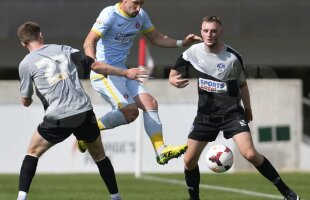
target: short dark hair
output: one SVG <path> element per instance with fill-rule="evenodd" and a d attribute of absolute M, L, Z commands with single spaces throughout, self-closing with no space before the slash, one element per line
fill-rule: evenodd
<path fill-rule="evenodd" d="M 17 31 L 17 34 L 19 38 L 24 44 L 28 44 L 30 42 L 38 39 L 41 31 L 40 32 L 40 27 L 38 23 L 29 21 L 30 22 L 26 22 L 20 26 L 19 27 Z"/>
<path fill-rule="evenodd" d="M 202 19 L 202 23 L 205 22 L 215 22 L 221 25 L 222 25 L 222 22 L 220 18 L 216 16 L 207 16 Z"/>

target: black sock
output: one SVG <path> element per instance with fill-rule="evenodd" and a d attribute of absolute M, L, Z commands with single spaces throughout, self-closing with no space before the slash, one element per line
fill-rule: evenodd
<path fill-rule="evenodd" d="M 200 175 L 199 167 L 197 164 L 197 167 L 195 169 L 191 170 L 184 170 L 185 175 L 185 179 L 188 189 L 188 190 L 190 197 L 191 200 L 199 200 L 199 193 Z"/>
<path fill-rule="evenodd" d="M 97 165 L 101 176 L 106 185 L 108 189 L 110 194 L 114 194 L 118 193 L 118 188 L 115 175 L 114 169 L 111 163 L 111 162 L 108 157 L 105 157 L 103 160 L 96 162 Z"/>
<path fill-rule="evenodd" d="M 27 155 L 26 155 L 23 161 L 20 172 L 19 181 L 19 191 L 23 191 L 28 193 L 31 183 L 36 172 L 37 162 L 38 164 L 38 158 L 33 156 Z"/>
<path fill-rule="evenodd" d="M 266 178 L 274 184 L 280 192 L 280 193 L 284 195 L 289 189 L 285 183 L 283 181 L 276 170 L 272 165 L 267 158 L 264 157 L 264 161 L 263 162 L 260 166 L 256 167 L 259 172 Z"/>

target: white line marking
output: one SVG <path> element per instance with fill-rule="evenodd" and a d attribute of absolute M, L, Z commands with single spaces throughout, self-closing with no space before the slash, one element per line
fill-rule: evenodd
<path fill-rule="evenodd" d="M 240 189 L 231 188 L 219 186 L 215 186 L 204 184 L 200 184 L 200 188 L 207 189 L 217 190 L 227 192 L 239 193 L 242 194 L 252 196 L 262 197 L 272 199 L 283 199 L 283 197 L 278 195 L 274 195 L 263 193 L 246 190 Z M 150 176 L 143 175 L 142 174 L 141 179 L 155 181 L 165 183 L 169 183 L 186 186 L 185 182 L 183 181 L 172 179 L 168 179 Z"/>

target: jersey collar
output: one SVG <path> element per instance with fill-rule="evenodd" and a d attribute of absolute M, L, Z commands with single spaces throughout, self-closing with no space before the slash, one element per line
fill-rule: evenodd
<path fill-rule="evenodd" d="M 122 4 L 120 2 L 116 4 L 116 6 L 120 14 L 127 18 L 132 18 L 120 8 L 120 4 Z"/>

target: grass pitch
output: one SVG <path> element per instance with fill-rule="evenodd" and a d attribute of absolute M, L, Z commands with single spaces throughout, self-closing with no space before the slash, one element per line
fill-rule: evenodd
<path fill-rule="evenodd" d="M 37 174 L 34 179 L 28 197 L 29 200 L 106 200 L 110 199 L 109 195 L 106 188 L 98 174 Z M 258 173 L 235 173 L 231 174 L 201 174 L 201 187 L 200 192 L 202 200 L 213 200 L 217 199 L 226 200 L 253 200 L 282 199 L 275 187 Z M 188 199 L 187 190 L 184 181 L 184 174 L 146 174 L 138 179 L 131 174 L 117 174 L 117 179 L 122 199 L 127 200 L 183 200 Z M 310 200 L 310 173 L 281 173 L 281 176 L 290 187 L 292 188 L 301 196 L 302 200 Z M 0 174 L 0 200 L 5 200 L 16 199 L 18 188 L 18 175 L 8 175 Z"/>

